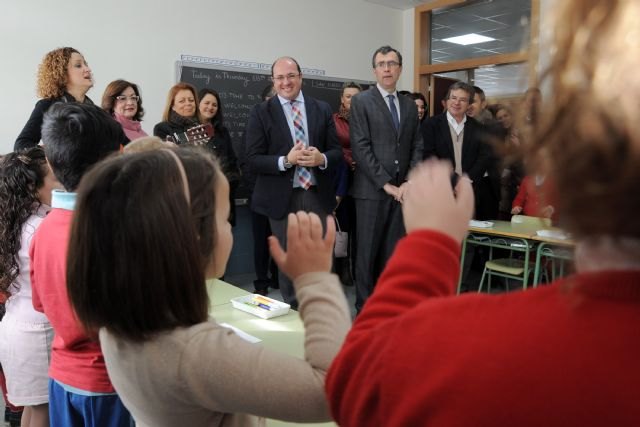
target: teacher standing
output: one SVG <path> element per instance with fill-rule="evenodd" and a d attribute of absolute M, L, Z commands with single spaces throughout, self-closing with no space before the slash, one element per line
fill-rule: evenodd
<path fill-rule="evenodd" d="M 31 115 L 15 142 L 13 151 L 18 151 L 38 145 L 41 138 L 41 129 L 44 113 L 56 102 L 75 102 L 93 104 L 90 98 L 85 95 L 94 84 L 92 72 L 82 54 L 72 47 L 62 47 L 46 53 L 38 69 L 37 93 L 41 99 L 37 102 Z"/>

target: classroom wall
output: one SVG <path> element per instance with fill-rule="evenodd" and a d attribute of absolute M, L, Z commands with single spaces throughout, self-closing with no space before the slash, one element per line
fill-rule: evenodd
<path fill-rule="evenodd" d="M 140 85 L 146 112 L 142 127 L 149 133 L 160 118 L 168 89 L 175 81 L 175 61 L 183 54 L 271 63 L 277 56 L 288 55 L 296 57 L 303 67 L 324 69 L 329 76 L 371 80 L 370 56 L 379 45 L 390 44 L 403 52 L 405 59 L 404 74 L 399 86 L 411 89 L 413 78 L 413 10 L 402 11 L 358 0 L 233 0 L 191 0 L 184 2 L 165 0 L 116 0 L 101 2 L 74 0 L 55 2 L 43 0 L 5 2 L 0 19 L 0 80 L 2 87 L 0 102 L 0 153 L 11 151 L 14 141 L 27 119 L 37 99 L 35 89 L 37 66 L 46 52 L 60 46 L 73 46 L 84 54 L 94 73 L 95 86 L 87 95 L 98 104 L 105 86 L 114 79 L 125 78 Z"/>

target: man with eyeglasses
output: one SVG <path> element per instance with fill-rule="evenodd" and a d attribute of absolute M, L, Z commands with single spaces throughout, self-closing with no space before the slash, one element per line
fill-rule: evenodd
<path fill-rule="evenodd" d="M 287 214 L 301 210 L 316 213 L 324 220 L 333 210 L 336 205 L 333 178 L 336 167 L 342 161 L 342 150 L 337 138 L 331 107 L 325 102 L 314 99 L 302 93 L 302 71 L 296 60 L 290 57 L 280 57 L 271 66 L 272 78 L 276 96 L 260 104 L 251 112 L 246 131 L 246 158 L 256 175 L 256 181 L 251 203 L 252 210 L 269 218 L 271 229 L 282 245 L 286 247 Z M 280 288 L 284 301 L 297 310 L 297 300 L 290 278 L 280 277 Z"/>
<path fill-rule="evenodd" d="M 406 180 L 409 169 L 422 159 L 422 145 L 417 108 L 413 100 L 407 96 L 399 95 L 396 86 L 402 71 L 402 55 L 395 49 L 389 46 L 382 46 L 375 51 L 372 58 L 373 73 L 377 81 L 376 85 L 352 98 L 350 117 L 350 137 L 354 160 L 356 164 L 351 192 L 356 206 L 357 251 L 356 264 L 356 308 L 358 313 L 372 292 L 379 275 L 393 251 L 397 242 L 405 233 L 401 212 L 401 204 L 407 184 Z"/>

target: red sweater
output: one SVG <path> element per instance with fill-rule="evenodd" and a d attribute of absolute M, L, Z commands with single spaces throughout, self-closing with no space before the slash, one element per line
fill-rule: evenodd
<path fill-rule="evenodd" d="M 53 342 L 49 372 L 50 377 L 67 385 L 87 391 L 102 393 L 113 393 L 114 389 L 109 379 L 104 360 L 97 337 L 93 340 L 88 337 L 76 319 L 69 302 L 66 285 L 66 256 L 73 212 L 65 209 L 52 209 L 34 235 L 30 249 L 31 267 L 32 297 L 34 308 L 45 313 L 54 329 L 55 334 Z"/>
<path fill-rule="evenodd" d="M 343 152 L 343 158 L 350 169 L 353 162 L 352 153 L 352 149 L 350 143 L 349 122 L 343 118 L 337 113 L 333 113 L 332 117 L 333 117 L 339 142 L 341 144 Z"/>
<path fill-rule="evenodd" d="M 542 209 L 550 204 L 547 199 L 546 191 L 547 189 L 544 183 L 538 187 L 535 184 L 535 178 L 530 176 L 525 176 L 521 183 L 517 194 L 512 204 L 512 207 L 522 207 L 522 214 L 524 215 L 537 217 L 541 216 Z"/>
<path fill-rule="evenodd" d="M 576 275 L 534 290 L 498 295 L 476 294 L 454 295 L 459 269 L 460 245 L 441 233 L 426 230 L 412 233 L 401 241 L 328 373 L 326 386 L 333 416 L 340 426 L 408 426 L 630 426 L 640 424 L 640 364 L 640 271 L 612 271 Z"/>

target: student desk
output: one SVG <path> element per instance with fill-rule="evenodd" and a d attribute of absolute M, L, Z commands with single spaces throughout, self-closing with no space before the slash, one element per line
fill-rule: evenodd
<path fill-rule="evenodd" d="M 492 222 L 493 226 L 489 228 L 469 226 L 469 234 L 463 241 L 460 264 L 461 268 L 457 290 L 457 294 L 460 294 L 464 267 L 464 261 L 466 250 L 466 244 L 470 244 L 495 248 L 501 248 L 524 253 L 524 260 L 525 270 L 523 278 L 523 289 L 527 288 L 528 271 L 530 252 L 533 248 L 535 243 L 530 240 L 531 236 L 535 236 L 537 230 L 546 228 L 544 224 L 518 223 L 510 221 L 502 221 L 496 220 Z M 505 242 L 499 243 L 491 238 L 504 238 Z M 481 236 L 486 236 L 486 239 L 482 239 Z"/>
<path fill-rule="evenodd" d="M 554 259 L 559 259 L 563 261 L 570 260 L 572 259 L 572 254 L 568 254 L 567 250 L 572 250 L 576 243 L 570 239 L 557 239 L 533 235 L 530 240 L 539 242 L 536 252 L 535 270 L 533 282 L 533 287 L 537 287 L 539 283 L 542 268 L 541 261 L 542 257 Z M 563 249 L 558 252 L 557 248 Z"/>
<path fill-rule="evenodd" d="M 247 291 L 223 281 L 215 279 L 207 280 L 207 291 L 210 301 L 210 306 L 212 307 L 225 304 L 230 304 L 230 299 L 250 294 Z"/>
<path fill-rule="evenodd" d="M 469 233 L 462 243 L 462 253 L 460 263 L 460 276 L 458 279 L 458 295 L 462 284 L 462 270 L 464 267 L 464 259 L 467 243 L 476 245 L 507 249 L 524 253 L 524 260 L 525 270 L 523 280 L 523 289 L 527 288 L 530 251 L 538 245 L 534 268 L 533 286 L 537 285 L 540 274 L 540 260 L 544 253 L 542 250 L 550 245 L 561 245 L 570 246 L 574 244 L 568 240 L 562 240 L 540 237 L 535 233 L 539 230 L 557 230 L 557 228 L 549 227 L 542 223 L 520 223 L 509 221 L 497 221 L 492 221 L 493 227 L 487 228 L 469 226 Z M 500 237 L 511 240 L 506 244 L 500 244 L 491 239 Z M 486 239 L 478 238 L 480 236 L 486 236 Z M 510 241 L 515 239 L 515 243 Z"/>
<path fill-rule="evenodd" d="M 218 323 L 227 323 L 249 334 L 261 339 L 263 341 L 256 344 L 272 350 L 284 353 L 303 359 L 304 355 L 304 327 L 297 311 L 292 310 L 286 315 L 265 320 L 245 312 L 233 308 L 229 300 L 232 298 L 249 294 L 249 292 L 219 280 L 211 280 L 206 283 L 211 303 L 209 313 Z M 304 424 L 290 423 L 276 420 L 267 419 L 266 427 L 290 427 Z M 337 426 L 333 422 L 326 423 L 305 424 L 305 426 Z"/>

